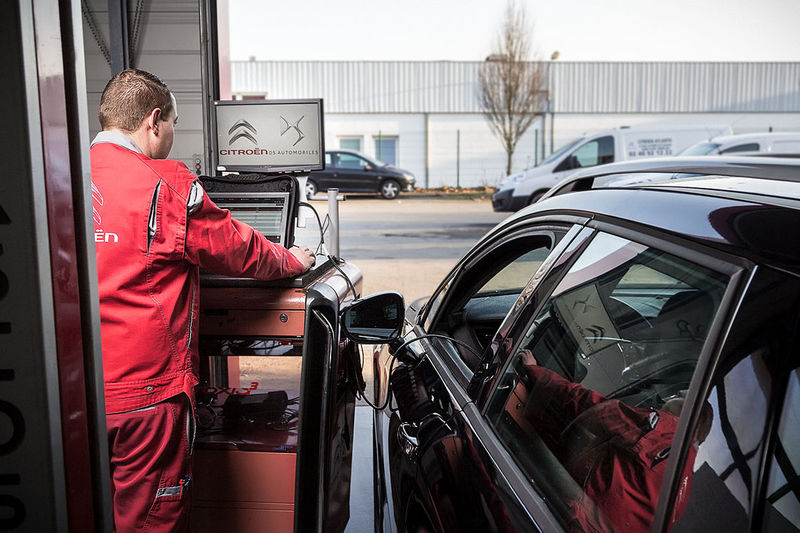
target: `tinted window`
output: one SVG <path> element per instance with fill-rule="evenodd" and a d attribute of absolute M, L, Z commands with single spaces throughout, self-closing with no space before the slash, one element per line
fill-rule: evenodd
<path fill-rule="evenodd" d="M 769 480 L 766 493 L 765 516 L 761 530 L 767 532 L 789 531 L 800 532 L 800 369 L 796 368 L 791 372 L 783 404 L 783 412 L 781 416 L 777 441 L 769 469 Z"/>
<path fill-rule="evenodd" d="M 518 339 L 505 339 L 513 347 L 511 359 L 488 404 L 487 416 L 502 441 L 569 530 L 581 531 L 645 531 L 650 527 L 684 396 L 728 280 L 723 275 L 650 247 L 602 233 L 589 244 Z"/>
<path fill-rule="evenodd" d="M 325 164 L 326 168 L 331 167 L 332 165 L 332 157 L 330 153 L 325 153 Z"/>
<path fill-rule="evenodd" d="M 738 152 L 758 151 L 760 147 L 758 143 L 748 143 L 746 144 L 742 144 L 721 150 L 720 153 L 723 154 Z"/>
<path fill-rule="evenodd" d="M 757 350 L 733 367 L 712 390 L 707 400 L 713 414 L 710 432 L 696 451 L 692 450 L 687 461 L 686 469 L 694 473 L 690 483 L 678 490 L 675 507 L 680 515 L 672 532 L 692 532 L 702 529 L 735 532 L 749 531 L 749 503 L 757 482 L 762 442 L 765 434 L 769 395 L 772 385 L 764 359 L 765 351 Z"/>
<path fill-rule="evenodd" d="M 367 163 L 364 159 L 355 155 L 347 153 L 338 153 L 338 168 L 359 169 L 363 170 Z"/>

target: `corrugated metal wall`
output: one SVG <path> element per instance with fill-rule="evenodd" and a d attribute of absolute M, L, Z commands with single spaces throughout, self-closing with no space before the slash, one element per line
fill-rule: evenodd
<path fill-rule="evenodd" d="M 675 113 L 698 112 L 800 112 L 800 63 L 664 63 L 556 62 L 551 65 L 551 89 L 553 109 L 556 113 Z M 478 73 L 481 62 L 416 61 L 400 62 L 344 62 L 234 61 L 232 65 L 232 89 L 234 94 L 265 93 L 270 99 L 316 97 L 324 97 L 327 113 L 480 113 L 476 94 Z"/>
<path fill-rule="evenodd" d="M 142 15 L 140 30 L 134 55 L 133 66 L 156 74 L 168 85 L 175 95 L 178 107 L 179 124 L 170 158 L 184 161 L 193 170 L 196 156 L 202 157 L 204 147 L 203 138 L 199 3 L 195 0 L 162 0 L 158 2 L 146 2 Z M 84 44 L 88 98 L 90 133 L 93 137 L 100 129 L 97 113 L 102 91 L 111 76 L 110 66 L 102 54 L 98 41 L 108 46 L 109 33 L 108 24 L 108 2 L 104 0 L 90 0 L 83 6 L 89 11 L 99 31 L 98 35 L 93 34 L 84 12 Z"/>

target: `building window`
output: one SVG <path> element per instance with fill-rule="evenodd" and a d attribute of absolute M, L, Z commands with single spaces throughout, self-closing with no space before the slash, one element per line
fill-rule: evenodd
<path fill-rule="evenodd" d="M 397 153 L 398 138 L 394 137 L 386 137 L 380 136 L 375 138 L 375 158 L 390 165 L 397 165 L 398 160 Z"/>
<path fill-rule="evenodd" d="M 339 149 L 346 149 L 358 151 L 360 152 L 362 149 L 362 137 L 339 137 Z"/>

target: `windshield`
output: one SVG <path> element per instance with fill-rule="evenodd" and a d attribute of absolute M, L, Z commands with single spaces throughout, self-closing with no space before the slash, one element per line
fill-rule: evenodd
<path fill-rule="evenodd" d="M 707 155 L 720 147 L 719 143 L 706 142 L 694 145 L 679 153 L 678 155 L 692 156 L 696 156 Z"/>
<path fill-rule="evenodd" d="M 561 157 L 564 153 L 576 145 L 580 141 L 584 138 L 583 137 L 572 140 L 568 143 L 560 148 L 543 161 L 540 165 L 548 164 L 556 160 Z"/>

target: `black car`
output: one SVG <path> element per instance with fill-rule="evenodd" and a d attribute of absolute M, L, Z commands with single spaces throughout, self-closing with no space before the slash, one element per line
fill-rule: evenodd
<path fill-rule="evenodd" d="M 409 172 L 378 161 L 370 158 L 354 150 L 337 150 L 335 151 L 326 151 L 326 170 L 311 172 L 306 183 L 306 193 L 309 198 L 321 191 L 326 191 L 330 188 L 337 188 L 343 192 L 366 193 L 380 193 L 384 199 L 395 199 L 401 191 L 413 191 L 415 183 L 415 177 Z"/>
<path fill-rule="evenodd" d="M 410 311 L 406 335 L 375 355 L 374 463 L 376 531 L 800 531 L 800 182 L 800 164 L 752 159 L 688 162 L 672 161 L 620 163 L 592 170 L 597 176 L 678 173 L 694 178 L 593 189 L 548 198 L 513 215 L 486 235 L 455 267 L 419 312 Z"/>

